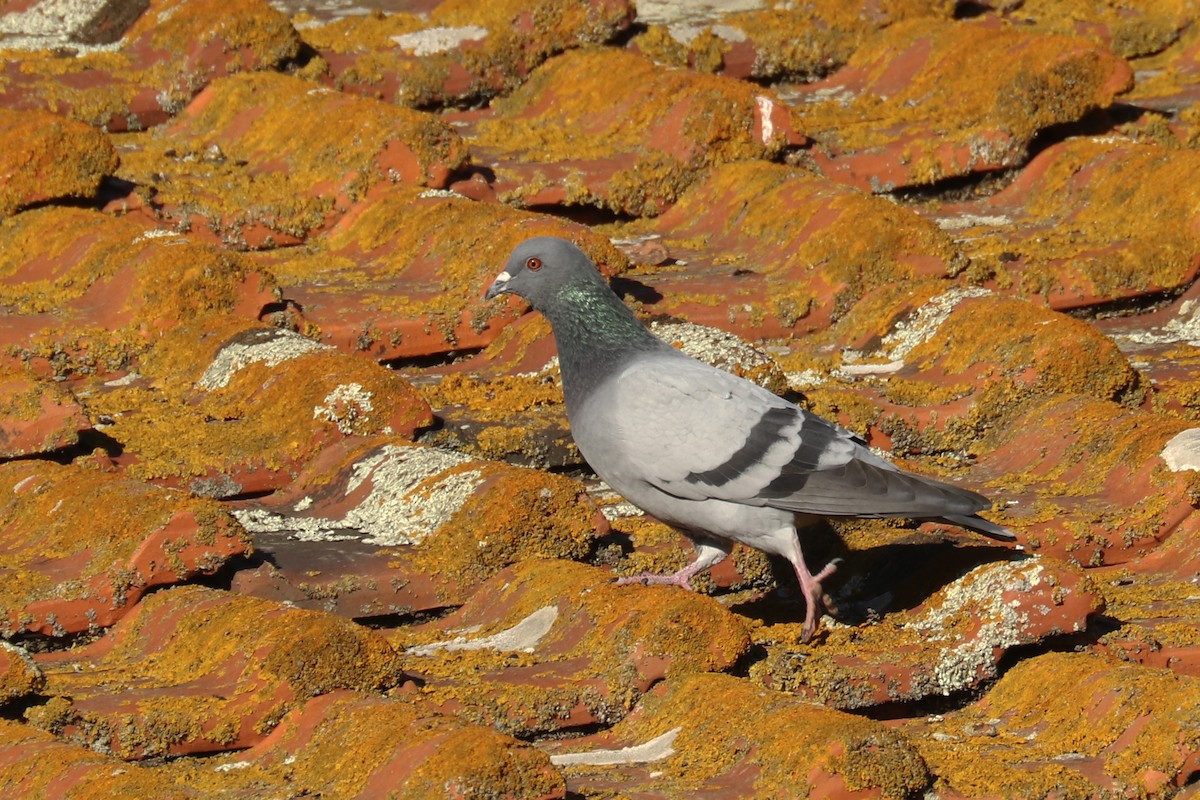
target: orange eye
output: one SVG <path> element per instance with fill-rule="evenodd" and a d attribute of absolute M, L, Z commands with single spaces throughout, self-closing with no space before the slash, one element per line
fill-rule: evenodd
<path fill-rule="evenodd" d="M 530 257 L 526 262 L 527 269 L 534 271 L 540 270 L 542 266 L 542 260 L 536 257 Z"/>

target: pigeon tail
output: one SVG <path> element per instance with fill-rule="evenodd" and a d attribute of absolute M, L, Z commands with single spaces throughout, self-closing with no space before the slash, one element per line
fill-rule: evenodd
<path fill-rule="evenodd" d="M 955 525 L 984 535 L 994 539 L 1005 541 L 1012 541 L 1016 539 L 1016 535 L 1011 531 L 999 525 L 974 514 L 970 515 L 943 515 L 935 520 Z"/>

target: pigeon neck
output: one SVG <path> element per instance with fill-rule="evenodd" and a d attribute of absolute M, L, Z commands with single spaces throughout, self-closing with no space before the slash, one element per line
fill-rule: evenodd
<path fill-rule="evenodd" d="M 574 400 L 587 395 L 589 391 L 622 366 L 636 353 L 656 350 L 667 346 L 650 332 L 605 284 L 565 285 L 550 308 L 542 312 L 551 323 L 558 351 L 565 395 L 570 409 Z"/>

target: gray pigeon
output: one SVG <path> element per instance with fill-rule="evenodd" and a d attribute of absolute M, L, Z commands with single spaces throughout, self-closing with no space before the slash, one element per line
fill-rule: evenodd
<path fill-rule="evenodd" d="M 672 575 L 640 575 L 625 582 L 668 583 L 690 588 L 690 578 L 725 558 L 736 541 L 791 562 L 808 603 L 802 639 L 813 635 L 824 595 L 820 582 L 836 570 L 836 561 L 813 574 L 805 563 L 796 529 L 823 517 L 901 517 L 944 521 L 1002 540 L 1016 538 L 1009 531 L 976 515 L 992 504 L 980 494 L 904 471 L 870 451 L 862 439 L 750 382 L 693 359 L 653 335 L 618 298 L 587 256 L 571 242 L 542 236 L 520 243 L 486 293 L 487 300 L 508 292 L 523 297 L 549 320 L 557 345 L 568 418 L 576 445 L 594 471 L 616 491 L 652 516 L 683 531 L 695 543 L 696 559 Z"/>

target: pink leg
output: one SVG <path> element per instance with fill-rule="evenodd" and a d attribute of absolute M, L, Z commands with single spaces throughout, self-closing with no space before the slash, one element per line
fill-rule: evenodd
<path fill-rule="evenodd" d="M 789 560 L 792 564 L 806 601 L 806 614 L 801 641 L 808 642 L 815 633 L 820 612 L 826 605 L 825 594 L 821 582 L 837 570 L 838 560 L 832 561 L 815 575 L 810 572 L 804 560 L 798 538 L 793 532 L 793 548 Z"/>
<path fill-rule="evenodd" d="M 640 584 L 645 585 L 658 584 L 675 585 L 692 591 L 690 580 L 698 573 L 718 563 L 728 555 L 728 551 L 714 544 L 703 542 L 695 541 L 696 558 L 687 566 L 673 573 L 665 575 L 646 573 L 623 577 L 616 581 L 618 585 Z"/>

